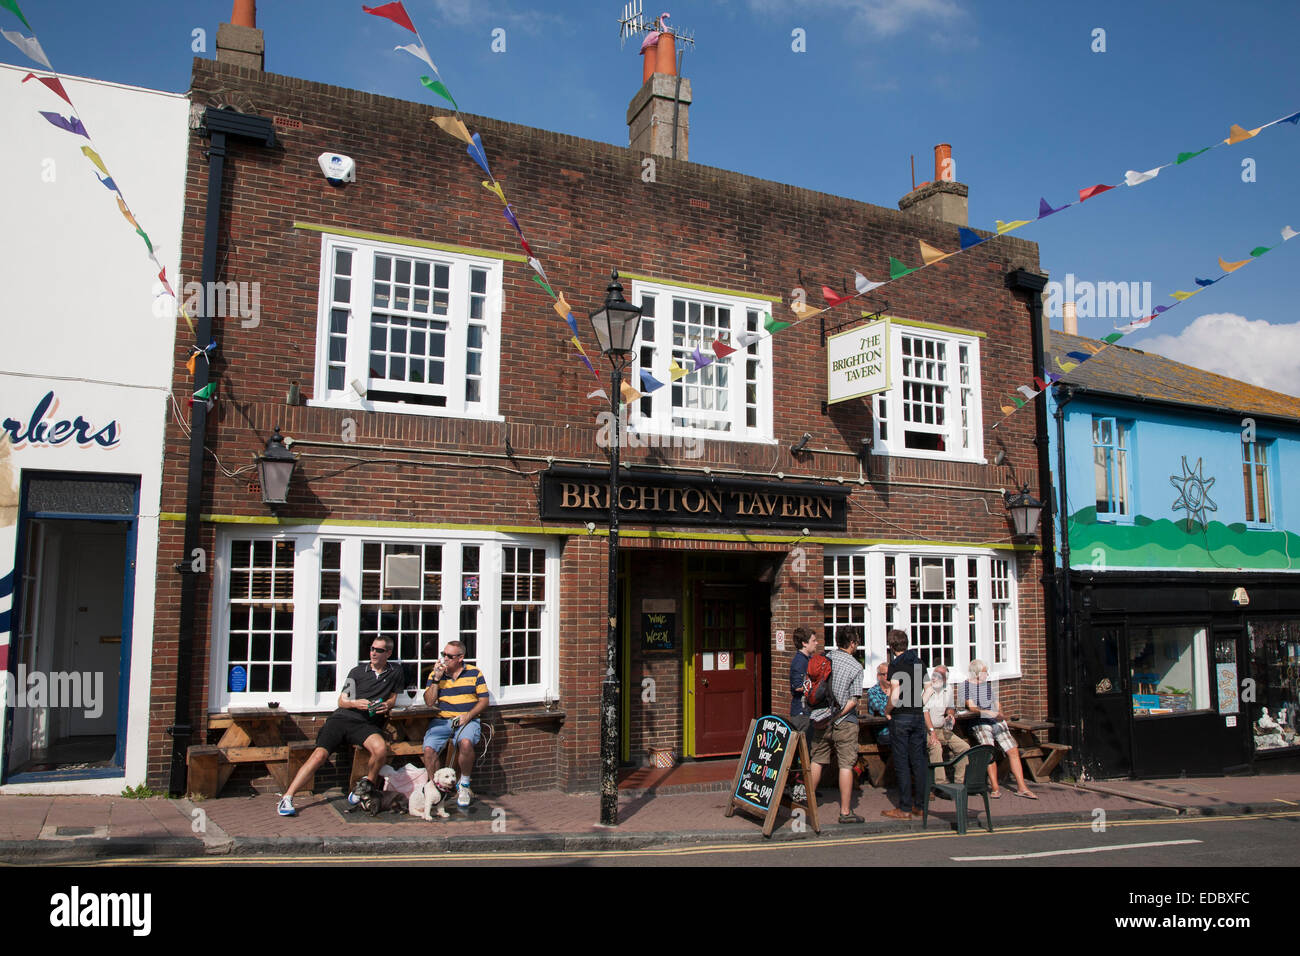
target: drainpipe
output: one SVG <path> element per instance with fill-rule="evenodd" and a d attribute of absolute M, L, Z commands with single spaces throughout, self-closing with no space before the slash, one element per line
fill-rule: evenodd
<path fill-rule="evenodd" d="M 174 722 L 166 729 L 172 740 L 169 792 L 174 796 L 183 796 L 187 789 L 187 750 L 192 740 L 194 728 L 190 721 L 192 665 L 198 582 L 198 575 L 191 571 L 190 558 L 200 546 L 204 456 L 207 410 L 205 402 L 199 401 L 193 404 L 190 436 L 183 555 L 176 569 L 183 574 L 179 619 Z M 228 135 L 257 140 L 268 149 L 276 145 L 272 122 L 268 118 L 240 113 L 230 110 L 208 108 L 197 133 L 210 139 L 207 199 L 202 260 L 202 295 L 197 317 L 196 347 L 202 349 L 214 339 L 212 316 L 208 314 L 208 294 L 216 280 L 221 205 Z M 202 390 L 209 382 L 209 362 L 195 362 L 195 391 Z"/>
<path fill-rule="evenodd" d="M 1066 763 L 1077 778 L 1083 765 L 1080 749 L 1079 710 L 1076 691 L 1079 683 L 1076 629 L 1073 618 L 1070 567 L 1069 517 L 1067 513 L 1068 494 L 1064 424 L 1064 407 L 1074 398 L 1074 390 L 1067 385 L 1058 387 L 1054 412 L 1056 431 L 1058 486 L 1059 490 L 1057 510 L 1060 517 L 1061 535 L 1060 560 L 1055 574 L 1060 613 L 1057 623 L 1059 649 L 1056 660 L 1067 668 L 1066 681 L 1057 683 L 1064 720 L 1057 722 L 1065 744 L 1071 747 Z"/>

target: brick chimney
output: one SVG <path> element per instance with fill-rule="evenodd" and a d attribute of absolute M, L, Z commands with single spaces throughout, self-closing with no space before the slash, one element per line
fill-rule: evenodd
<path fill-rule="evenodd" d="M 688 158 L 689 123 L 688 116 L 691 99 L 691 81 L 678 75 L 675 50 L 675 36 L 666 30 L 658 32 L 655 44 L 643 46 L 641 54 L 644 58 L 642 87 L 632 99 L 627 110 L 627 121 L 629 128 L 629 148 L 635 151 L 684 160 Z"/>
<path fill-rule="evenodd" d="M 219 24 L 216 42 L 216 61 L 249 68 L 260 71 L 264 70 L 264 32 L 256 27 L 256 17 L 255 0 L 234 0 L 230 23 Z"/>
<path fill-rule="evenodd" d="M 940 144 L 935 147 L 935 180 L 915 188 L 899 200 L 898 206 L 900 210 L 961 226 L 968 226 L 968 186 L 955 180 L 955 163 L 952 159 L 952 152 L 950 144 Z"/>

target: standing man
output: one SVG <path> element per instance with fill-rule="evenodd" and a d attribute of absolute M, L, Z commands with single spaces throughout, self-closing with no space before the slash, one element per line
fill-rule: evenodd
<path fill-rule="evenodd" d="M 893 657 L 888 668 L 892 694 L 887 712 L 890 718 L 893 765 L 899 789 L 899 808 L 881 812 L 883 816 L 903 820 L 922 816 L 923 812 L 920 806 L 926 771 L 926 736 L 922 710 L 922 697 L 925 683 L 923 667 L 916 652 L 910 649 L 907 632 L 893 628 L 887 636 L 887 645 Z"/>
<path fill-rule="evenodd" d="M 790 667 L 789 677 L 791 693 L 790 716 L 794 718 L 791 722 L 797 730 L 806 731 L 808 727 L 807 717 L 810 712 L 804 698 L 805 686 L 809 659 L 819 651 L 818 639 L 808 628 L 798 627 L 793 630 L 793 638 L 796 648 Z"/>
<path fill-rule="evenodd" d="M 486 684 L 481 671 L 464 663 L 465 648 L 461 641 L 449 641 L 429 676 L 424 693 L 425 705 L 440 707 L 437 716 L 431 721 L 424 737 L 422 759 L 431 781 L 439 766 L 439 754 L 449 739 L 454 739 L 456 747 L 455 763 L 460 773 L 457 790 L 457 806 L 462 809 L 469 807 L 473 799 L 470 774 L 475 758 L 475 747 L 480 740 L 481 729 L 478 717 L 488 706 L 489 700 Z"/>
<path fill-rule="evenodd" d="M 933 669 L 932 678 L 923 695 L 925 724 L 927 731 L 928 760 L 932 764 L 942 762 L 944 747 L 948 748 L 954 758 L 966 752 L 970 745 L 955 732 L 955 712 L 950 689 L 947 685 L 948 671 L 946 665 L 940 664 Z M 955 766 L 955 783 L 963 783 L 967 763 L 963 761 Z M 947 768 L 937 768 L 937 783 L 947 783 Z"/>
<path fill-rule="evenodd" d="M 298 814 L 292 799 L 296 791 L 343 742 L 363 746 L 370 754 L 366 776 L 377 788 L 382 786 L 381 770 L 387 757 L 387 744 L 381 732 L 385 719 L 395 703 L 396 695 L 405 685 L 403 668 L 391 659 L 394 643 L 392 638 L 381 635 L 374 637 L 369 650 L 369 664 L 359 664 L 349 672 L 338 700 L 338 708 L 326 721 L 317 737 L 316 748 L 295 776 L 279 802 L 277 811 L 280 816 L 294 816 Z"/>
<path fill-rule="evenodd" d="M 859 725 L 857 707 L 863 684 L 863 669 L 855 657 L 861 638 L 860 631 L 855 627 L 846 627 L 839 631 L 837 638 L 838 649 L 827 650 L 826 655 L 832 666 L 830 685 L 832 704 L 814 711 L 809 717 L 814 726 L 809 799 L 814 799 L 824 763 L 828 764 L 833 747 L 838 767 L 838 781 L 840 801 L 839 823 L 862 823 L 864 819 L 852 811 L 850 804 L 853 785 L 853 767 L 857 760 Z M 825 725 L 819 729 L 815 726 L 820 723 Z"/>

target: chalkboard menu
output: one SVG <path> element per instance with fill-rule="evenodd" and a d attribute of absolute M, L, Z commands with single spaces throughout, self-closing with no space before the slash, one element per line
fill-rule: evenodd
<path fill-rule="evenodd" d="M 642 651 L 673 651 L 676 646 L 676 613 L 657 612 L 655 613 L 642 613 L 641 634 Z"/>
<path fill-rule="evenodd" d="M 731 816 L 738 809 L 764 816 L 763 836 L 770 836 L 784 795 L 789 770 L 796 762 L 806 776 L 810 765 L 806 743 L 802 734 L 796 731 L 783 717 L 767 715 L 753 720 L 747 738 L 747 748 L 738 766 L 726 815 Z M 820 832 L 816 817 L 815 800 L 807 799 L 800 803 L 792 801 L 791 805 L 806 812 L 815 831 Z"/>

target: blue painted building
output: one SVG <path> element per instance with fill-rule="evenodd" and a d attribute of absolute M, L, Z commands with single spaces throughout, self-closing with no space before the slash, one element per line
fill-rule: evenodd
<path fill-rule="evenodd" d="M 1297 705 L 1300 700 L 1300 400 L 1131 349 L 1052 331 L 1049 366 L 1070 370 L 1047 398 L 1049 445 L 1058 515 L 1055 607 L 1057 629 L 1056 707 L 1077 768 L 1092 777 L 1151 777 L 1244 770 L 1296 769 L 1300 764 Z M 1079 353 L 1097 353 L 1074 369 Z"/>

